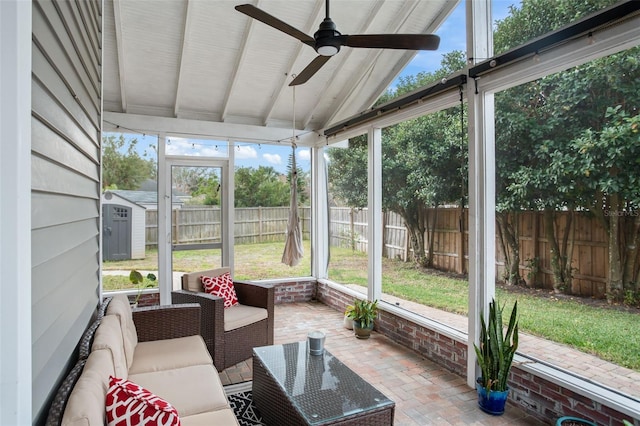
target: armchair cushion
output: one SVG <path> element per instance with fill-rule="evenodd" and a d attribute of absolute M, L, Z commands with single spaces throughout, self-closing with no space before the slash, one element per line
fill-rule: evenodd
<path fill-rule="evenodd" d="M 201 278 L 203 286 L 206 292 L 215 296 L 224 298 L 224 307 L 228 308 L 239 305 L 238 298 L 229 272 L 226 272 L 221 275 L 213 277 L 203 276 Z"/>
<path fill-rule="evenodd" d="M 201 333 L 218 370 L 221 371 L 246 359 L 251 358 L 253 347 L 273 345 L 274 315 L 274 289 L 272 284 L 253 282 L 233 281 L 239 305 L 224 309 L 224 299 L 205 292 L 201 280 L 202 276 L 219 276 L 229 271 L 229 267 L 210 270 L 187 273 L 182 275 L 182 290 L 172 291 L 172 303 L 176 304 L 191 303 L 197 303 L 202 307 L 201 326 Z"/>
<path fill-rule="evenodd" d="M 224 310 L 224 328 L 225 332 L 249 325 L 266 319 L 268 318 L 268 313 L 267 309 L 241 305 L 238 305 Z"/>
<path fill-rule="evenodd" d="M 205 292 L 201 279 L 202 276 L 211 277 L 216 277 L 224 274 L 225 273 L 230 273 L 230 269 L 231 268 L 227 267 L 220 268 L 197 272 L 182 275 L 182 288 L 189 291 L 196 292 Z"/>

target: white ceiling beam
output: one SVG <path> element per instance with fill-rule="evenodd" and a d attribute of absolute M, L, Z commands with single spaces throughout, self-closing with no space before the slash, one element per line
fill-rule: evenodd
<path fill-rule="evenodd" d="M 249 41 L 254 30 L 255 20 L 253 19 L 248 19 L 245 29 L 245 32 L 242 38 L 242 44 L 239 50 L 240 52 L 236 59 L 236 62 L 233 68 L 233 72 L 230 78 L 230 83 L 227 87 L 227 91 L 224 98 L 222 111 L 220 115 L 223 122 L 228 114 L 229 105 L 232 95 L 236 89 L 238 78 L 238 74 L 243 65 L 249 49 L 248 47 Z M 258 0 L 255 7 L 259 7 L 261 2 Z M 240 13 L 235 11 L 234 11 L 234 13 Z"/>
<path fill-rule="evenodd" d="M 188 36 L 192 23 L 193 7 L 189 0 L 186 0 L 185 9 L 185 17 L 183 25 L 182 44 L 179 54 L 179 66 L 177 78 L 176 91 L 174 106 L 174 116 L 178 118 L 181 104 L 180 102 L 185 84 L 184 80 L 185 60 L 184 58 L 185 52 L 189 46 L 189 42 L 190 38 Z"/>
<path fill-rule="evenodd" d="M 119 71 L 121 106 L 122 111 L 126 113 L 127 111 L 125 72 L 124 46 L 122 30 L 122 16 L 120 8 L 120 0 L 113 0 L 114 14 L 115 36 L 117 54 Z"/>
<path fill-rule="evenodd" d="M 356 34 L 365 34 L 370 26 L 373 20 L 380 10 L 383 4 L 383 0 L 378 0 L 370 11 L 364 22 L 356 32 Z M 321 92 L 325 95 L 316 102 L 314 107 L 309 112 L 304 120 L 304 129 L 308 126 L 313 117 L 316 112 L 317 108 L 328 96 L 329 88 L 335 80 L 330 78 Z M 341 61 L 333 73 L 338 75 L 353 52 L 353 48 L 349 48 L 348 50 L 343 52 L 340 58 Z M 353 81 L 360 78 L 362 74 L 358 74 L 354 73 L 351 81 Z M 366 63 L 370 60 L 371 56 L 375 56 L 372 51 L 367 57 Z M 328 119 L 325 123 L 329 123 Z"/>
<path fill-rule="evenodd" d="M 351 89 L 343 95 L 341 99 L 337 100 L 329 110 L 334 112 L 326 121 L 328 123 L 335 121 L 347 105 L 348 101 L 353 99 L 354 93 L 366 84 L 372 84 L 365 78 L 375 65 L 379 57 L 383 53 L 380 49 L 374 59 L 370 61 L 370 65 L 366 72 L 361 74 L 358 79 L 353 81 L 347 86 Z M 371 92 L 371 95 L 364 105 L 371 106 L 386 89 L 407 64 L 415 55 L 416 51 L 407 51 L 402 57 L 402 59 L 396 62 L 393 68 L 388 74 L 388 78 L 382 81 L 375 91 Z M 418 2 L 413 3 L 405 3 L 393 21 L 398 23 L 392 31 L 397 33 L 418 6 Z M 426 25 L 423 32 L 428 33 L 433 33 L 444 21 L 448 16 L 454 7 L 447 8 L 433 20 Z"/>
<path fill-rule="evenodd" d="M 239 124 L 156 116 L 118 113 L 105 111 L 103 121 L 103 130 L 109 132 L 123 132 L 153 134 L 165 133 L 177 136 L 246 142 L 251 142 L 269 144 L 276 144 L 286 139 L 290 139 L 292 132 L 291 128 L 285 128 L 267 127 L 259 125 Z"/>
<path fill-rule="evenodd" d="M 277 103 L 289 86 L 288 85 L 294 74 L 292 68 L 302 55 L 303 51 L 309 47 L 300 41 L 298 48 L 296 48 L 286 68 L 289 72 L 283 75 L 277 85 L 280 87 L 277 95 L 273 97 L 273 100 L 270 104 L 264 120 L 266 126 L 269 122 Z M 314 32 L 323 17 L 323 10 L 324 0 L 316 0 L 313 11 L 310 15 L 305 27 L 302 31 L 308 34 Z M 304 126 L 300 128 L 305 128 Z"/>
<path fill-rule="evenodd" d="M 396 62 L 392 70 L 388 73 L 388 77 L 380 82 L 379 85 L 369 98 L 362 104 L 371 106 L 375 103 L 379 96 L 378 93 L 383 93 L 402 71 L 407 64 L 411 61 L 417 52 L 413 51 L 407 51 L 402 57 L 402 59 Z M 424 28 L 423 33 L 434 33 L 443 24 L 453 11 L 459 2 L 457 1 L 453 3 L 448 3 L 441 9 L 439 14 L 427 25 Z"/>

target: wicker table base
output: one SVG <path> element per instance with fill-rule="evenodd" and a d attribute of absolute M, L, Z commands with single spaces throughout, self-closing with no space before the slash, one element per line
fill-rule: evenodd
<path fill-rule="evenodd" d="M 306 341 L 282 345 L 256 347 L 253 352 L 253 401 L 268 426 L 291 425 L 360 425 L 365 426 L 393 424 L 395 404 L 327 351 L 322 355 L 309 355 Z"/>

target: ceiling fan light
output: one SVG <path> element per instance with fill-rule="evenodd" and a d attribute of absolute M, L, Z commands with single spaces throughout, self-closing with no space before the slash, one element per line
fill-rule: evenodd
<path fill-rule="evenodd" d="M 331 45 L 326 45 L 324 46 L 320 46 L 317 48 L 317 52 L 319 55 L 326 56 L 332 56 L 338 53 L 339 49 L 337 46 Z"/>

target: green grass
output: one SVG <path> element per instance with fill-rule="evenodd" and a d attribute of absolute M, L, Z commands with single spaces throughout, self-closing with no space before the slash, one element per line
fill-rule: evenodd
<path fill-rule="evenodd" d="M 518 300 L 520 329 L 525 332 L 571 346 L 622 366 L 640 371 L 640 310 L 621 310 L 585 303 L 577 298 L 558 298 L 544 292 L 534 294 L 512 291 L 499 287 L 496 290 L 496 299 L 509 310 L 516 299 Z M 382 258 L 383 282 L 383 292 L 392 295 L 447 311 L 465 315 L 468 311 L 468 281 L 445 274 L 418 269 L 413 264 Z M 302 276 L 310 275 L 310 254 L 309 242 L 305 241 L 305 255 L 300 265 L 292 268 L 280 263 L 284 243 L 271 243 L 235 246 L 236 278 L 241 279 L 263 279 Z M 365 254 L 332 247 L 329 279 L 346 284 L 367 285 L 367 258 Z M 220 265 L 219 251 L 184 251 L 175 253 L 174 269 L 180 271 L 191 271 L 207 269 Z M 104 262 L 103 269 L 129 270 L 133 268 L 144 270 L 157 270 L 155 264 L 157 257 L 156 251 L 148 251 L 146 260 L 115 262 Z M 106 290 L 120 285 L 134 287 L 128 281 L 128 277 L 117 278 L 104 276 L 103 281 Z"/>
<path fill-rule="evenodd" d="M 237 279 L 270 279 L 288 277 L 310 276 L 310 241 L 303 241 L 304 255 L 299 264 L 293 268 L 281 263 L 284 246 L 284 242 L 239 245 L 235 247 L 235 275 Z M 173 252 L 173 267 L 174 271 L 186 272 L 213 269 L 221 266 L 220 250 L 186 250 Z M 103 261 L 103 270 L 123 270 L 128 271 L 132 269 L 157 271 L 157 249 L 146 250 L 146 258 L 121 261 Z"/>

